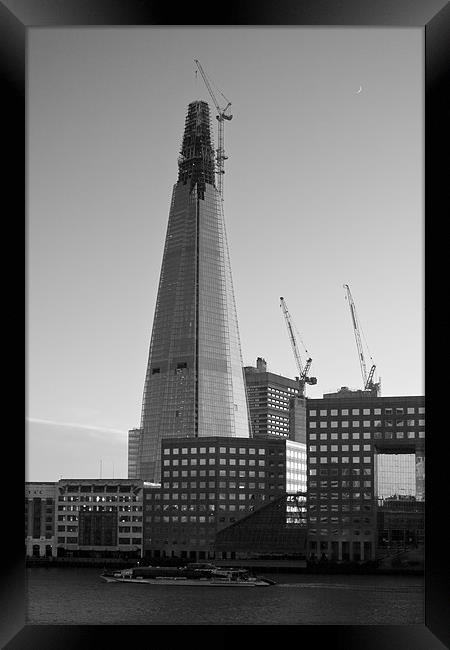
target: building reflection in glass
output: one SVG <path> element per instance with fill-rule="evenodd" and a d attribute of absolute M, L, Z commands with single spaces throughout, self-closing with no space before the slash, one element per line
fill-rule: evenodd
<path fill-rule="evenodd" d="M 376 458 L 377 460 L 377 471 L 376 475 L 377 485 L 377 495 L 379 498 L 402 497 L 416 497 L 416 459 L 414 453 L 378 453 Z"/>

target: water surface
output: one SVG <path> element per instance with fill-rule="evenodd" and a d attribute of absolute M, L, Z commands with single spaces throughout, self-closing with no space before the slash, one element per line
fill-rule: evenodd
<path fill-rule="evenodd" d="M 99 576 L 101 569 L 85 568 L 28 568 L 27 573 L 27 624 L 90 625 L 150 625 L 154 624 L 181 625 L 217 624 L 222 625 L 274 625 L 278 624 L 313 625 L 399 625 L 424 624 L 424 599 L 423 578 L 419 576 L 329 575 L 315 575 L 275 573 L 264 574 L 278 583 L 274 586 L 257 588 L 231 588 L 172 586 L 140 584 L 104 583 Z"/>

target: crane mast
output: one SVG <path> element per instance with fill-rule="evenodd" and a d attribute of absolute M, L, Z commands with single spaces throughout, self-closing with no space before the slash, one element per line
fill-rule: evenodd
<path fill-rule="evenodd" d="M 225 172 L 224 167 L 224 162 L 227 158 L 224 149 L 224 120 L 231 120 L 233 116 L 226 114 L 227 109 L 231 106 L 231 102 L 221 93 L 220 93 L 227 103 L 224 109 L 221 108 L 212 89 L 210 82 L 199 61 L 195 59 L 197 67 L 201 74 L 210 95 L 217 111 L 216 119 L 218 120 L 218 146 L 216 154 L 217 187 L 222 200 L 223 200 L 223 176 Z"/>
<path fill-rule="evenodd" d="M 376 387 L 373 381 L 376 365 L 372 365 L 368 375 L 366 365 L 358 322 L 355 305 L 352 296 L 349 286 L 345 283 L 344 286 L 349 305 L 355 337 L 363 382 L 364 386 L 364 390 L 370 390 Z"/>
<path fill-rule="evenodd" d="M 292 320 L 285 301 L 283 297 L 280 297 L 280 303 L 285 319 L 290 341 L 296 363 L 299 373 L 299 391 L 301 396 L 304 396 L 305 392 L 305 384 L 316 384 L 318 380 L 314 377 L 308 377 L 309 370 L 313 359 L 308 358 L 304 368 L 302 366 L 301 358 L 294 332 Z"/>

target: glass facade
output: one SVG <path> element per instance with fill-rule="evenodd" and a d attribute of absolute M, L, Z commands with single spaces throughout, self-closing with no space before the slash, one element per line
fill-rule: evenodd
<path fill-rule="evenodd" d="M 141 439 L 142 429 L 131 429 L 128 434 L 128 478 L 137 478 L 138 474 L 138 465 L 140 450 Z"/>
<path fill-rule="evenodd" d="M 189 106 L 179 165 L 179 177 L 173 191 L 154 318 L 144 390 L 141 420 L 141 436 L 137 473 L 142 480 L 160 481 L 161 440 L 171 437 L 236 436 L 249 437 L 249 431 L 242 362 L 230 264 L 221 198 L 214 184 L 213 153 L 210 136 L 209 107 L 205 102 L 193 102 Z"/>
<path fill-rule="evenodd" d="M 387 453 L 389 454 L 378 453 L 376 457 L 376 466 L 377 496 L 381 498 L 398 497 L 416 497 L 416 458 L 414 453 Z"/>

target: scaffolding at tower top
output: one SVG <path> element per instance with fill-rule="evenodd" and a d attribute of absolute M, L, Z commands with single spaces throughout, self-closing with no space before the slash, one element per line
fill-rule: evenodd
<path fill-rule="evenodd" d="M 233 116 L 225 113 L 231 106 L 231 102 L 219 91 L 220 93 L 227 103 L 225 107 L 221 108 L 212 89 L 210 82 L 199 61 L 195 59 L 196 66 L 200 72 L 217 111 L 216 119 L 218 120 L 218 147 L 216 153 L 217 188 L 223 201 L 223 176 L 225 172 L 224 167 L 224 161 L 228 158 L 225 154 L 224 147 L 224 120 L 231 120 Z"/>

